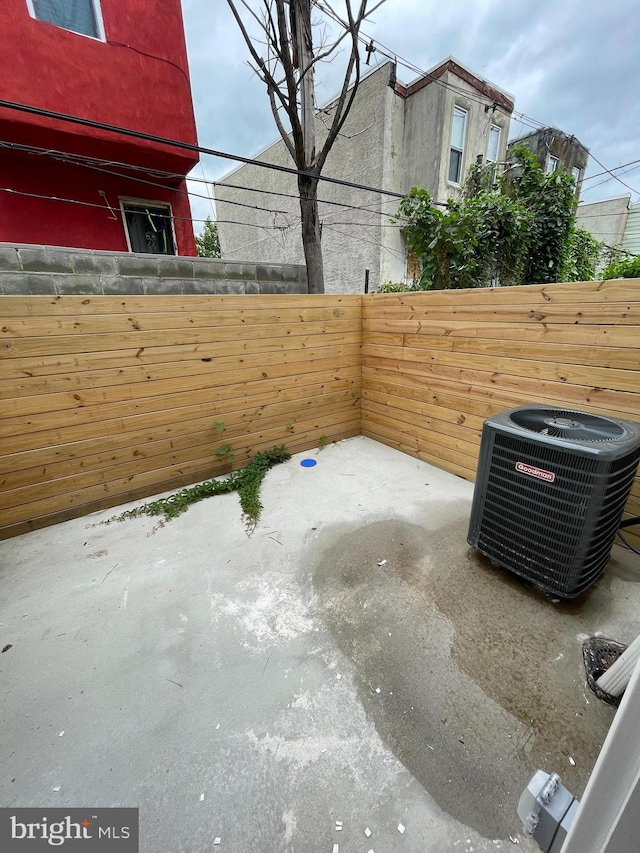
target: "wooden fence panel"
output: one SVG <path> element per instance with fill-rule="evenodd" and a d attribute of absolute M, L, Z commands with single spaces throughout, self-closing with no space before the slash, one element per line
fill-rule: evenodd
<path fill-rule="evenodd" d="M 464 477 L 474 480 L 483 419 L 509 407 L 535 402 L 640 421 L 640 280 L 609 281 L 440 292 L 374 295 L 363 298 L 362 403 L 362 433 Z M 627 515 L 638 515 L 640 507 L 640 481 L 637 477 L 627 507 Z M 633 535 L 634 542 L 640 546 L 640 536 Z"/>
<path fill-rule="evenodd" d="M 361 433 L 471 480 L 475 477 L 482 424 L 485 417 L 513 406 L 536 402 L 640 421 L 640 280 L 623 280 L 509 288 L 361 296 L 9 296 L 0 298 L 2 369 L 0 375 L 0 484 L 2 507 L 0 538 L 223 473 L 228 466 L 214 455 L 221 444 L 232 444 L 238 467 L 258 450 L 284 443 L 294 452 L 316 446 L 321 435 L 332 441 Z M 640 479 L 636 479 L 626 511 L 635 516 L 640 510 Z"/>
<path fill-rule="evenodd" d="M 361 300 L 359 296 L 6 296 L 0 298 L 2 367 L 0 377 L 0 485 L 2 506 L 0 538 L 224 473 L 231 467 L 215 455 L 218 446 L 231 444 L 237 468 L 259 450 L 283 443 L 294 453 L 317 445 L 321 435 L 330 441 L 360 434 Z"/>

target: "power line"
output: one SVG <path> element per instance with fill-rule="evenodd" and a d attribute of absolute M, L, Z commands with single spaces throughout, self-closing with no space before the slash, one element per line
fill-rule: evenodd
<path fill-rule="evenodd" d="M 583 184 L 587 181 L 601 176 L 605 174 L 611 174 L 615 171 L 620 171 L 618 170 L 624 169 L 629 166 L 633 166 L 638 169 L 640 166 L 635 166 L 635 164 L 640 164 L 640 159 L 636 159 L 636 160 L 617 166 L 610 170 L 605 169 L 604 171 L 596 173 L 587 177 L 583 179 Z M 633 171 L 631 168 L 627 171 Z"/>
<path fill-rule="evenodd" d="M 56 149 L 48 149 L 0 140 L 0 147 L 38 156 L 47 156 L 64 163 L 118 177 L 185 195 L 205 199 L 213 204 L 211 196 L 182 189 L 135 175 L 124 174 L 109 167 L 115 165 L 126 169 L 129 165 L 115 161 L 103 161 L 82 155 L 76 155 Z M 340 214 L 350 209 L 361 212 L 370 212 L 384 215 L 382 211 L 375 208 L 384 204 L 397 203 L 395 199 L 381 200 L 370 206 L 355 205 L 318 198 L 318 203 L 340 207 Z M 293 211 L 261 206 L 229 199 L 219 199 L 221 204 L 227 204 L 285 216 L 298 215 Z M 228 184 L 196 179 L 200 182 L 216 187 L 230 187 L 251 192 L 259 192 L 298 200 L 299 196 L 294 194 L 264 190 L 246 186 Z M 168 173 L 161 173 L 168 177 L 178 177 L 182 179 L 182 175 Z M 144 171 L 143 167 L 133 166 L 131 171 Z M 447 206 L 444 202 L 440 206 Z"/>
<path fill-rule="evenodd" d="M 469 99 L 485 105 L 495 103 L 488 97 L 478 97 L 461 88 L 446 82 L 425 71 L 396 53 L 376 39 L 360 30 L 359 41 L 367 46 L 375 42 L 377 48 L 383 48 L 380 52 L 390 60 L 447 89 L 462 95 Z M 512 117 L 517 118 L 520 124 L 525 125 L 534 130 L 542 129 L 547 125 L 521 112 L 512 109 L 511 113 Z M 348 25 L 343 21 L 329 8 L 324 5 L 320 0 L 316 0 L 315 5 L 335 22 L 348 29 Z M 599 174 L 609 174 L 628 189 L 637 194 L 638 190 L 634 189 L 614 175 L 612 170 L 607 169 L 590 151 L 591 156 L 605 172 Z M 625 168 L 621 166 L 616 169 Z"/>
<path fill-rule="evenodd" d="M 601 161 L 592 154 L 589 155 L 600 165 L 604 172 L 609 174 L 616 180 L 626 188 L 632 191 L 634 193 L 638 195 L 639 191 L 633 188 L 620 179 L 617 175 L 614 175 L 612 171 L 608 169 L 604 165 Z"/>
<path fill-rule="evenodd" d="M 607 183 L 614 179 L 614 176 L 610 176 L 600 181 L 596 184 L 586 188 L 585 193 L 589 192 L 594 189 Z M 629 172 L 634 171 L 640 166 L 635 166 L 629 169 L 622 173 L 623 175 Z"/>
<path fill-rule="evenodd" d="M 298 169 L 275 164 L 209 148 L 192 143 L 170 139 L 152 134 L 119 127 L 118 126 L 14 102 L 0 99 L 0 107 L 82 126 L 156 143 L 162 145 L 251 165 L 297 176 L 308 177 L 321 181 L 403 199 L 405 194 L 373 187 Z"/>
<path fill-rule="evenodd" d="M 15 195 L 72 204 L 104 210 L 108 209 L 105 205 L 81 200 L 39 193 L 35 193 L 13 189 L 8 187 L 0 187 L 0 192 L 4 192 Z M 282 231 L 287 229 L 279 226 L 266 226 L 254 223 L 241 222 L 230 220 L 216 220 L 222 224 L 228 224 L 251 227 L 255 227 L 270 230 Z M 175 221 L 196 222 L 206 222 L 206 219 L 195 219 L 191 217 L 179 217 L 172 214 L 171 218 Z"/>
<path fill-rule="evenodd" d="M 124 174 L 93 162 L 89 162 L 91 158 L 82 158 L 76 159 L 74 155 L 54 149 L 41 149 L 31 146 L 23 146 L 19 144 L 0 141 L 0 147 L 17 150 L 39 156 L 49 156 L 58 161 L 68 164 L 122 178 L 146 185 L 168 190 L 175 193 L 204 199 L 211 201 L 211 196 L 185 190 L 155 181 L 136 176 Z M 289 214 L 288 211 L 261 207 L 247 203 L 228 201 L 229 204 L 246 207 L 273 213 Z"/>

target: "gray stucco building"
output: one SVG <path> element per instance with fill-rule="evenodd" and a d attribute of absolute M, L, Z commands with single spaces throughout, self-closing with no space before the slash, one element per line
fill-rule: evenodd
<path fill-rule="evenodd" d="M 516 146 L 526 146 L 537 158 L 541 167 L 546 174 L 553 173 L 556 169 L 561 168 L 568 172 L 573 176 L 576 186 L 576 198 L 579 198 L 582 183 L 589 156 L 589 151 L 574 135 L 569 135 L 554 127 L 545 127 L 510 141 L 508 148 L 510 149 Z"/>
<path fill-rule="evenodd" d="M 362 80 L 351 112 L 327 160 L 324 175 L 404 194 L 414 186 L 426 187 L 438 203 L 460 196 L 467 168 L 479 159 L 504 160 L 514 99 L 508 93 L 474 74 L 451 56 L 408 86 L 396 81 L 394 64 L 381 65 Z M 371 291 L 387 280 L 404 281 L 407 274 L 406 252 L 399 226 L 390 222 L 398 207 L 398 198 L 321 182 L 319 191 L 326 292 L 363 293 L 365 270 L 369 270 Z M 227 175 L 216 187 L 218 218 L 239 224 L 218 224 L 223 259 L 272 263 L 304 263 L 295 176 L 244 164 Z M 291 168 L 292 161 L 281 139 L 255 157 Z M 320 143 L 332 114 L 332 103 L 316 111 L 316 132 Z"/>

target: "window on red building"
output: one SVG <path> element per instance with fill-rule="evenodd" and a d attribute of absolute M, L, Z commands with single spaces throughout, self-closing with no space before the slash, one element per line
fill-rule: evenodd
<path fill-rule="evenodd" d="M 105 39 L 102 27 L 102 19 L 99 0 L 27 0 L 29 11 L 34 18 L 77 33 L 99 39 Z"/>
<path fill-rule="evenodd" d="M 129 248 L 131 252 L 175 255 L 175 241 L 173 231 L 171 209 L 169 205 L 152 204 L 142 201 L 122 201 L 121 204 Z"/>

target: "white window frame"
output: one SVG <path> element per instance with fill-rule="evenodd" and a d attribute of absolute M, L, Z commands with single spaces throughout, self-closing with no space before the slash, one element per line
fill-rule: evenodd
<path fill-rule="evenodd" d="M 128 251 L 133 254 L 126 218 L 125 209 L 126 205 L 143 209 L 150 207 L 165 207 L 169 209 L 171 224 L 171 230 L 175 255 L 166 255 L 166 257 L 178 257 L 178 244 L 176 238 L 174 216 L 171 202 L 155 199 L 141 199 L 137 197 L 118 196 L 118 201 L 126 240 Z"/>
<path fill-rule="evenodd" d="M 468 119 L 468 111 L 462 107 L 455 104 L 453 109 L 450 127 L 450 135 L 449 156 L 447 164 L 447 180 L 449 184 L 458 187 L 462 185 L 461 180 L 464 174 L 464 158 Z M 453 145 L 453 124 L 456 113 L 463 115 L 464 119 L 462 148 Z M 451 152 L 454 150 L 460 153 L 460 167 L 457 181 L 450 180 Z"/>
<path fill-rule="evenodd" d="M 96 41 L 106 42 L 106 38 L 100 0 L 88 0 L 92 3 L 98 35 L 94 36 L 84 33 L 78 32 L 38 18 L 35 11 L 33 0 L 26 0 L 27 9 L 32 18 L 42 23 L 57 27 L 73 34 Z"/>
<path fill-rule="evenodd" d="M 548 158 L 547 164 L 546 175 L 553 174 L 559 168 L 560 164 L 560 159 L 554 155 L 550 154 Z M 551 167 L 553 163 L 553 169 Z"/>
<path fill-rule="evenodd" d="M 491 124 L 489 130 L 488 138 L 487 143 L 487 162 L 498 162 L 500 158 L 500 150 L 502 129 L 501 126 L 495 124 Z M 489 154 L 489 145 L 494 131 L 497 131 L 497 136 L 498 140 L 496 148 L 496 155 L 495 160 L 490 159 Z"/>

